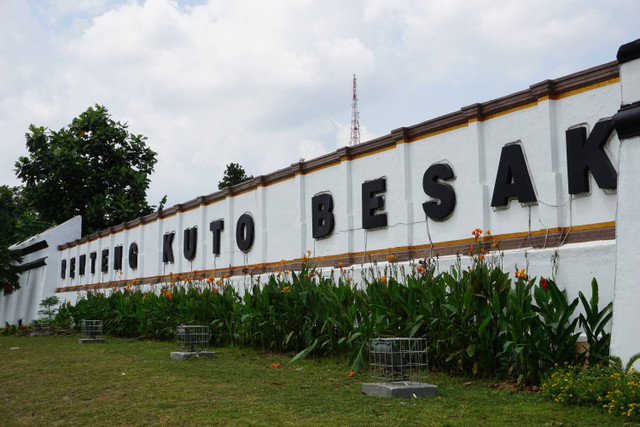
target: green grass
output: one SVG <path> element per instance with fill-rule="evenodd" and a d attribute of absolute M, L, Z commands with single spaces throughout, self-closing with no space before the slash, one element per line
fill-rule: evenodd
<path fill-rule="evenodd" d="M 562 425 L 624 425 L 625 420 L 593 408 L 560 406 L 533 393 L 498 390 L 490 387 L 491 382 L 454 378 L 434 373 L 429 380 L 439 386 L 438 398 L 411 399 L 380 399 L 361 394 L 361 384 L 368 381 L 368 371 L 349 378 L 346 360 L 332 358 L 287 364 L 291 356 L 230 347 L 215 349 L 218 358 L 175 361 L 169 358 L 173 343 L 109 338 L 106 344 L 77 344 L 77 336 L 32 338 L 0 337 L 0 425 L 237 425 Z M 271 368 L 274 363 L 280 363 L 282 368 Z"/>

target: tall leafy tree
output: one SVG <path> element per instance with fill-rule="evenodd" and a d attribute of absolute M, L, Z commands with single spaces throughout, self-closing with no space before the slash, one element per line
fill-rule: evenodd
<path fill-rule="evenodd" d="M 232 186 L 251 179 L 254 177 L 252 176 L 248 176 L 242 166 L 236 163 L 230 163 L 226 165 L 226 169 L 223 178 L 218 185 L 218 189 L 222 189 L 226 187 Z"/>
<path fill-rule="evenodd" d="M 22 260 L 19 252 L 9 250 L 10 245 L 25 237 L 20 231 L 19 223 L 21 218 L 26 210 L 21 203 L 20 189 L 6 186 L 0 186 L 0 288 L 6 296 L 20 287 L 19 282 L 19 276 L 20 270 L 18 266 Z"/>
<path fill-rule="evenodd" d="M 20 157 L 16 164 L 16 173 L 24 185 L 24 195 L 40 216 L 41 220 L 57 224 L 77 215 L 83 215 L 83 233 L 91 233 L 152 212 L 154 208 L 146 202 L 146 193 L 150 182 L 149 175 L 153 172 L 157 154 L 146 146 L 146 137 L 129 133 L 126 124 L 114 121 L 104 106 L 95 105 L 73 119 L 70 125 L 57 131 L 31 125 L 26 136 L 26 145 L 29 153 L 29 157 Z"/>

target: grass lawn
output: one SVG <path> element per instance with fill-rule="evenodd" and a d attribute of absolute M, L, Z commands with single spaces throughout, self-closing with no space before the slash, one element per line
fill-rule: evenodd
<path fill-rule="evenodd" d="M 346 361 L 332 358 L 287 364 L 291 356 L 230 347 L 214 349 L 218 358 L 211 360 L 193 358 L 187 361 L 175 361 L 168 358 L 174 343 L 108 338 L 106 344 L 77 344 L 78 335 L 61 337 L 0 337 L 0 426 L 30 425 L 269 425 L 534 425 L 625 425 L 625 420 L 593 408 L 560 406 L 533 393 L 507 391 L 490 388 L 490 382 L 466 380 L 433 373 L 430 380 L 439 387 L 439 397 L 419 399 L 380 399 L 361 394 L 361 384 L 368 381 L 368 372 L 349 377 Z M 279 362 L 281 368 L 271 368 Z"/>

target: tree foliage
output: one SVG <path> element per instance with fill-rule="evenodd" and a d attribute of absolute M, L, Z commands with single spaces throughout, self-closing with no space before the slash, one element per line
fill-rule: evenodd
<path fill-rule="evenodd" d="M 17 230 L 17 220 L 22 209 L 20 206 L 19 189 L 6 186 L 0 186 L 0 287 L 5 295 L 11 294 L 14 290 L 19 289 L 19 275 L 20 271 L 18 266 L 22 260 L 19 252 L 9 250 L 9 246 L 17 241 L 20 237 Z"/>
<path fill-rule="evenodd" d="M 59 224 L 76 215 L 83 215 L 83 233 L 91 233 L 152 212 L 154 208 L 146 202 L 146 192 L 150 184 L 149 175 L 153 172 L 157 154 L 145 145 L 146 137 L 129 133 L 127 125 L 113 120 L 105 107 L 97 105 L 89 108 L 67 126 L 56 132 L 42 127 L 30 126 L 25 138 L 29 157 L 20 157 L 16 164 L 17 175 L 24 183 L 24 195 L 43 221 Z"/>
<path fill-rule="evenodd" d="M 223 178 L 218 185 L 218 189 L 221 189 L 235 185 L 253 178 L 253 176 L 248 176 L 242 166 L 236 163 L 230 163 L 226 165 L 226 169 Z"/>

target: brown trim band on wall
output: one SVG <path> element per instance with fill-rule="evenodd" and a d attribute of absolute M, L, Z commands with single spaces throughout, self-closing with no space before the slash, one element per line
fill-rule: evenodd
<path fill-rule="evenodd" d="M 306 161 L 293 164 L 289 167 L 253 179 L 205 196 L 201 196 L 187 202 L 123 223 L 59 246 L 59 251 L 103 237 L 184 212 L 254 190 L 262 186 L 267 186 L 337 164 L 393 148 L 400 143 L 409 143 L 466 126 L 472 121 L 485 121 L 504 114 L 537 105 L 538 102 L 550 99 L 559 99 L 619 82 L 619 68 L 617 60 L 608 63 L 552 80 L 548 80 L 532 85 L 526 90 L 493 100 L 464 107 L 458 111 L 411 126 L 393 130 L 389 134 L 352 147 L 343 147 L 331 153 Z"/>
<path fill-rule="evenodd" d="M 364 252 L 340 254 L 312 259 L 316 267 L 338 267 L 338 263 L 342 263 L 343 268 L 366 263 L 383 262 L 389 261 L 388 256 L 393 256 L 394 262 L 404 262 L 412 260 L 451 255 L 466 255 L 471 245 L 479 246 L 489 252 L 519 249 L 539 249 L 559 247 L 566 244 L 598 241 L 615 240 L 615 221 L 569 227 L 536 230 L 529 232 L 520 232 L 494 236 L 484 235 L 477 240 L 472 238 L 406 247 L 400 247 Z M 277 271 L 276 266 L 279 262 L 252 265 L 182 273 L 181 276 L 190 275 L 205 279 L 212 275 L 217 279 L 227 276 L 258 275 Z M 83 291 L 125 287 L 133 283 L 137 285 L 146 285 L 171 282 L 171 275 L 163 275 L 130 280 L 123 280 L 94 284 L 60 287 L 56 289 L 57 293 Z M 283 269 L 294 271 L 300 270 L 304 262 L 303 257 L 292 260 L 288 260 L 282 265 Z M 497 240 L 498 246 L 492 248 L 492 243 Z"/>

